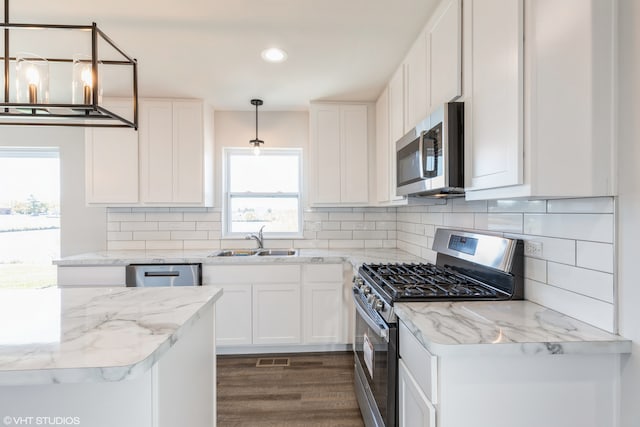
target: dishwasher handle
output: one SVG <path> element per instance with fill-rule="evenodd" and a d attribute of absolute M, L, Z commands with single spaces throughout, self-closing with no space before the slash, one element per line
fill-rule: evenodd
<path fill-rule="evenodd" d="M 148 271 L 144 273 L 145 278 L 146 277 L 176 277 L 180 276 L 180 272 L 178 271 Z"/>

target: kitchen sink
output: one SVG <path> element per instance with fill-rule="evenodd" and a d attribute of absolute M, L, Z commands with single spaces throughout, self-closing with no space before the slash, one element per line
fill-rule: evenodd
<path fill-rule="evenodd" d="M 222 250 L 214 255 L 214 256 L 219 257 L 225 257 L 246 256 L 250 256 L 258 254 L 258 250 L 252 249 L 231 249 L 229 250 Z"/>
<path fill-rule="evenodd" d="M 216 257 L 231 257 L 254 256 L 293 256 L 297 254 L 297 251 L 294 249 L 224 249 L 220 251 L 209 256 Z"/>
<path fill-rule="evenodd" d="M 297 251 L 293 249 L 271 249 L 267 250 L 261 250 L 256 254 L 259 256 L 293 256 L 297 254 Z"/>

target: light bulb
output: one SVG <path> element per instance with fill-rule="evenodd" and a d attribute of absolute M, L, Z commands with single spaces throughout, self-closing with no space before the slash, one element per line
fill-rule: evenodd
<path fill-rule="evenodd" d="M 92 87 L 92 76 L 91 67 L 84 67 L 81 73 L 81 79 L 84 84 L 84 85 Z"/>
<path fill-rule="evenodd" d="M 259 145 L 255 145 L 253 149 L 253 153 L 255 156 L 259 156 L 260 154 L 260 149 Z"/>
<path fill-rule="evenodd" d="M 29 84 L 32 85 L 38 85 L 40 80 L 40 77 L 38 71 L 36 67 L 30 66 L 26 71 L 26 78 Z"/>

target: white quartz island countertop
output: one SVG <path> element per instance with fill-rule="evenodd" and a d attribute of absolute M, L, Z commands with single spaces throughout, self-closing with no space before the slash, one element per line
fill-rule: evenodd
<path fill-rule="evenodd" d="M 435 355 L 480 355 L 485 356 L 563 354 L 610 354 L 631 352 L 631 341 L 609 333 L 537 304 L 527 301 L 475 301 L 471 302 L 425 302 L 399 303 L 394 306 L 398 317 L 425 348 Z"/>
<path fill-rule="evenodd" d="M 0 291 L 0 386 L 119 381 L 135 378 L 149 370 L 198 320 L 203 312 L 211 307 L 223 291 L 213 287 L 184 287 L 180 288 L 113 288 L 10 290 Z"/>

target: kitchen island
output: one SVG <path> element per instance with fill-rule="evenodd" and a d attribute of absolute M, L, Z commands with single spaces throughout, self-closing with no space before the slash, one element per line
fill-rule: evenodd
<path fill-rule="evenodd" d="M 223 292 L 215 287 L 191 287 L 186 288 L 113 288 L 10 290 L 0 292 L 0 421 L 5 425 L 75 425 L 96 427 L 215 426 L 215 367 L 214 304 Z"/>
<path fill-rule="evenodd" d="M 400 350 L 399 379 L 400 425 L 426 425 L 441 427 L 532 427 L 536 426 L 579 427 L 612 427 L 617 425 L 617 403 L 619 399 L 620 365 L 631 350 L 631 341 L 611 334 L 547 308 L 528 301 L 466 301 L 468 302 L 401 303 L 394 306 L 399 319 Z"/>

